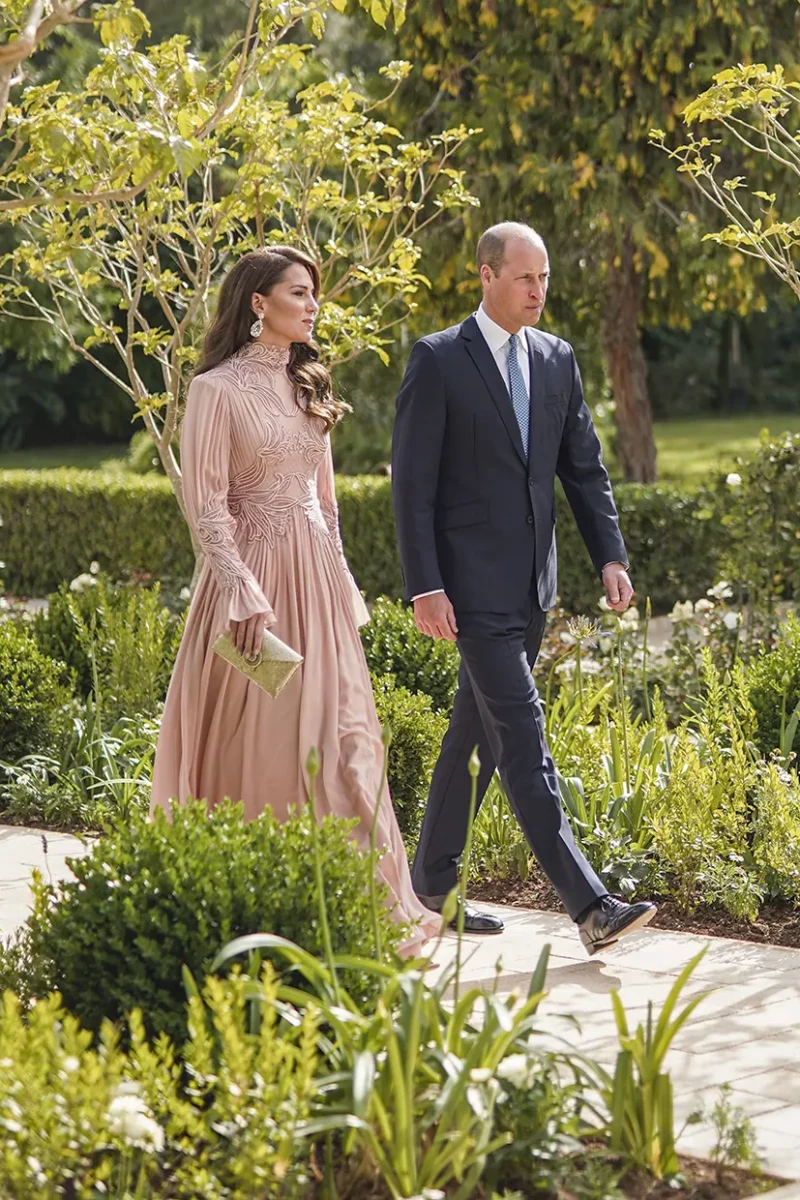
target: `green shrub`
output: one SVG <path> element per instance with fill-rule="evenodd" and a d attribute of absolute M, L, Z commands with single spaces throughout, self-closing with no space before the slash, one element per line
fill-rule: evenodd
<path fill-rule="evenodd" d="M 75 877 L 49 886 L 28 922 L 20 951 L 37 980 L 60 992 L 66 1005 L 88 1029 L 97 1030 L 105 1017 L 116 1021 L 137 1007 L 143 1009 L 150 1032 L 167 1032 L 179 1045 L 185 1037 L 183 965 L 202 980 L 219 949 L 234 937 L 255 932 L 277 933 L 317 955 L 323 948 L 314 866 L 314 845 L 309 808 L 282 825 L 269 810 L 250 823 L 244 822 L 241 805 L 221 804 L 209 814 L 203 801 L 174 807 L 172 823 L 160 810 L 152 822 L 134 816 L 100 839 L 86 857 L 69 862 Z M 319 826 L 320 855 L 334 952 L 372 956 L 375 951 L 374 923 L 369 893 L 371 870 L 370 857 L 361 854 L 350 836 L 351 824 L 329 816 Z M 389 953 L 397 948 L 405 935 L 381 905 L 379 916 L 383 946 Z M 377 986 L 372 977 L 348 971 L 347 986 L 362 1000 Z"/>
<path fill-rule="evenodd" d="M 88 563 L 96 560 L 111 578 L 124 578 L 130 572 L 145 572 L 160 580 L 189 580 L 193 573 L 194 557 L 189 534 L 168 480 L 160 476 L 113 475 L 65 468 L 60 470 L 0 472 L 0 559 L 6 563 L 4 576 L 8 590 L 18 595 L 43 596 L 84 572 Z"/>
<path fill-rule="evenodd" d="M 361 636 L 370 670 L 376 675 L 391 674 L 399 685 L 415 693 L 423 693 L 430 697 L 434 711 L 450 713 L 457 681 L 460 658 L 455 644 L 445 640 L 435 640 L 421 633 L 417 628 L 412 610 L 407 605 L 381 597 L 376 601 L 370 622 L 361 628 Z"/>
<path fill-rule="evenodd" d="M 747 866 L 748 840 L 748 789 L 752 775 L 752 767 L 743 741 L 737 737 L 730 748 L 713 742 L 699 748 L 696 739 L 686 728 L 679 730 L 672 752 L 671 772 L 665 797 L 660 807 L 651 817 L 655 853 L 658 864 L 657 885 L 663 894 L 673 894 L 680 907 L 690 911 L 700 904 L 720 904 L 738 919 L 755 919 L 763 894 L 756 876 Z"/>
<path fill-rule="evenodd" d="M 749 460 L 737 460 L 736 471 L 729 477 L 734 484 L 720 483 L 717 501 L 726 535 L 722 548 L 722 570 L 726 577 L 737 581 L 751 606 L 771 610 L 776 598 L 797 595 L 800 590 L 800 517 L 797 512 L 800 493 L 800 435 L 787 433 L 775 440 L 763 435 L 760 450 Z"/>
<path fill-rule="evenodd" d="M 87 563 L 96 560 L 111 578 L 124 578 L 128 572 L 145 572 L 163 581 L 189 581 L 195 564 L 190 538 L 167 479 L 161 475 L 108 474 L 66 469 L 55 471 L 0 471 L 0 554 L 9 591 L 21 595 L 44 595 L 84 571 Z M 654 611 L 668 611 L 676 601 L 703 595 L 719 576 L 718 564 L 726 536 L 714 503 L 706 494 L 673 488 L 627 484 L 615 489 L 623 529 L 631 554 L 635 586 L 640 596 L 651 595 Z M 371 600 L 383 595 L 397 599 L 403 594 L 403 579 L 395 537 L 390 478 L 382 476 L 339 477 L 336 484 L 344 546 L 357 583 Z M 594 611 L 601 588 L 560 488 L 557 498 L 561 599 L 569 611 Z"/>
<path fill-rule="evenodd" d="M 138 429 L 131 438 L 125 462 L 127 470 L 139 475 L 154 473 L 164 474 L 164 469 L 152 436 L 146 429 Z"/>
<path fill-rule="evenodd" d="M 113 587 L 105 577 L 88 574 L 84 579 L 82 590 L 74 591 L 65 584 L 48 598 L 48 609 L 35 615 L 32 624 L 34 636 L 43 651 L 66 662 L 74 672 L 77 690 L 86 698 L 93 691 L 107 726 L 122 718 L 143 714 L 154 717 L 164 699 L 180 641 L 183 622 L 172 615 L 162 602 L 158 582 L 152 589 L 131 585 Z"/>
<path fill-rule="evenodd" d="M 781 748 L 782 731 L 800 702 L 800 620 L 791 613 L 779 630 L 774 646 L 763 648 L 761 654 L 751 661 L 747 669 L 746 682 L 748 697 L 756 716 L 756 741 L 761 751 L 766 755 Z M 800 748 L 800 722 L 791 747 L 785 746 L 784 751 Z"/>
<path fill-rule="evenodd" d="M 719 578 L 719 556 L 724 543 L 724 533 L 713 504 L 703 492 L 656 485 L 621 484 L 614 488 L 621 528 L 630 555 L 632 580 L 638 596 L 643 602 L 649 595 L 654 613 L 668 612 L 676 601 L 703 596 Z M 594 612 L 603 589 L 590 560 L 560 486 L 556 498 L 558 549 L 559 590 L 562 607 L 571 612 Z"/>
<path fill-rule="evenodd" d="M 403 595 L 404 583 L 396 540 L 390 478 L 383 476 L 337 476 L 336 487 L 343 543 L 350 567 L 359 586 L 371 600 L 383 595 L 396 599 Z"/>
<path fill-rule="evenodd" d="M 66 719 L 65 709 L 72 697 L 64 684 L 65 664 L 56 662 L 41 651 L 26 629 L 10 619 L 0 619 L 0 761 L 9 763 L 51 744 L 64 728 Z"/>
<path fill-rule="evenodd" d="M 392 736 L 388 761 L 388 782 L 398 823 L 410 854 L 415 846 L 427 798 L 431 775 L 448 722 L 444 716 L 433 711 L 429 697 L 397 686 L 392 676 L 373 676 L 373 687 L 378 714 L 381 724 L 390 728 Z"/>
<path fill-rule="evenodd" d="M 752 802 L 751 834 L 753 859 L 765 897 L 770 900 L 787 900 L 796 906 L 800 900 L 800 783 L 794 772 L 781 769 L 774 764 L 761 767 Z"/>
<path fill-rule="evenodd" d="M 127 1050 L 109 1028 L 95 1044 L 55 995 L 40 1000 L 25 1014 L 15 996 L 6 992 L 0 1005 L 0 1118 L 3 1126 L 3 1153 L 0 1159 L 0 1194 L 4 1200 L 47 1200 L 51 1197 L 147 1197 L 151 1200 L 196 1200 L 198 1196 L 243 1200 L 297 1200 L 310 1194 L 309 1143 L 299 1128 L 310 1116 L 317 1089 L 317 1022 L 310 1012 L 297 1022 L 276 1020 L 276 983 L 265 970 L 257 1034 L 245 1035 L 248 981 L 243 978 L 209 979 L 192 1002 L 188 1040 L 175 1047 L 165 1039 L 148 1045 L 139 1015 L 131 1018 Z"/>

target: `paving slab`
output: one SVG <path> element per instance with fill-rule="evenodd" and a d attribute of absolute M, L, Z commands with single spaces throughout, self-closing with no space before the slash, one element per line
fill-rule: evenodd
<path fill-rule="evenodd" d="M 753 1120 L 765 1169 L 788 1179 L 800 1178 L 800 950 L 658 930 L 647 930 L 630 936 L 604 954 L 588 959 L 567 916 L 485 904 L 505 920 L 505 932 L 497 937 L 465 936 L 462 947 L 463 983 L 507 994 L 526 991 L 542 948 L 551 946 L 545 998 L 537 1022 L 548 1045 L 587 1052 L 608 1068 L 614 1066 L 618 1045 L 610 992 L 618 990 L 632 1026 L 646 1020 L 649 1001 L 657 1014 L 676 978 L 696 953 L 707 946 L 705 957 L 683 991 L 682 1001 L 707 993 L 676 1040 L 666 1062 L 673 1080 L 677 1121 L 684 1122 L 691 1112 L 713 1104 L 725 1082 L 732 1086 L 731 1100 Z M 86 853 L 87 843 L 72 835 L 27 829 L 0 825 L 0 931 L 7 934 L 23 921 L 30 908 L 29 872 L 36 866 L 50 881 L 67 876 L 66 858 Z M 713 1148 L 714 1134 L 708 1127 L 693 1125 L 686 1127 L 679 1144 L 686 1153 L 705 1155 Z M 435 953 L 440 971 L 456 957 L 456 938 L 448 935 Z M 800 1184 L 774 1194 L 777 1200 L 800 1200 Z"/>
<path fill-rule="evenodd" d="M 47 832 L 16 826 L 0 825 L 0 933 L 7 935 L 25 921 L 31 906 L 30 880 L 33 869 L 39 869 L 47 882 L 67 876 L 66 858 L 85 854 L 89 845 L 86 841 L 72 834 Z"/>

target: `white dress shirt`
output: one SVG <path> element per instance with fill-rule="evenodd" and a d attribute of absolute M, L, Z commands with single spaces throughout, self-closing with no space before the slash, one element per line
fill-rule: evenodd
<path fill-rule="evenodd" d="M 510 333 L 491 318 L 481 304 L 475 315 L 476 322 L 494 358 L 496 364 L 510 394 L 510 382 L 508 364 Z M 527 392 L 530 396 L 530 355 L 524 326 L 518 334 L 517 358 Z M 440 594 L 444 589 L 436 589 L 429 592 L 418 594 L 411 598 L 412 602 L 427 595 Z"/>
<path fill-rule="evenodd" d="M 510 333 L 494 321 L 486 312 L 482 303 L 475 315 L 475 319 L 484 338 L 494 358 L 496 364 L 510 394 L 510 382 L 508 365 Z M 524 326 L 518 332 L 517 357 L 527 392 L 530 394 L 530 357 Z"/>

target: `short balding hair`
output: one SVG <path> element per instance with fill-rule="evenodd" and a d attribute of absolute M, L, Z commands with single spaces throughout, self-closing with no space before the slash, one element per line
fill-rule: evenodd
<path fill-rule="evenodd" d="M 529 225 L 517 222 L 501 222 L 487 229 L 480 237 L 477 248 L 477 265 L 479 273 L 484 264 L 488 265 L 495 276 L 499 275 L 504 261 L 506 244 L 509 240 L 520 239 L 546 249 L 544 241 L 539 233 Z"/>

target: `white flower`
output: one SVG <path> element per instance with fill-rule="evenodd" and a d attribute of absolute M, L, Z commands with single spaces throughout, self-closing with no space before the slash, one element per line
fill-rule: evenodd
<path fill-rule="evenodd" d="M 139 1096 L 141 1093 L 141 1087 L 138 1082 L 131 1080 L 124 1080 L 116 1087 L 115 1094 L 116 1097 L 125 1096 Z"/>
<path fill-rule="evenodd" d="M 599 674 L 602 670 L 602 664 L 594 659 L 587 659 L 582 664 L 582 673 L 586 675 L 592 675 Z"/>
<path fill-rule="evenodd" d="M 164 1146 L 164 1134 L 159 1124 L 153 1119 L 141 1098 L 132 1094 L 122 1094 L 118 1093 L 109 1106 L 109 1129 L 123 1138 L 127 1143 L 142 1149 L 157 1152 L 162 1151 Z"/>
<path fill-rule="evenodd" d="M 35 1179 L 36 1183 L 40 1186 L 46 1185 L 47 1179 L 46 1175 L 39 1160 L 33 1156 L 27 1157 L 27 1165 Z"/>
<path fill-rule="evenodd" d="M 674 623 L 691 619 L 694 613 L 694 606 L 692 602 L 688 600 L 683 602 L 676 602 L 668 618 Z"/>
<path fill-rule="evenodd" d="M 490 1068 L 475 1068 L 470 1071 L 470 1081 L 476 1083 L 485 1083 L 492 1079 L 493 1074 Z"/>
<path fill-rule="evenodd" d="M 91 574 L 87 573 L 83 573 L 72 580 L 69 586 L 71 591 L 77 593 L 84 591 L 87 587 L 96 586 L 97 582 L 96 578 Z"/>
<path fill-rule="evenodd" d="M 191 590 L 189 586 L 186 586 L 181 589 L 180 594 L 180 599 L 184 601 L 189 601 L 191 598 Z"/>
<path fill-rule="evenodd" d="M 734 611 L 728 611 L 723 616 L 723 622 L 728 630 L 732 631 L 737 629 L 741 621 L 741 613 Z"/>
<path fill-rule="evenodd" d="M 622 622 L 632 627 L 638 626 L 640 618 L 639 611 L 635 606 L 631 606 L 622 614 L 621 619 Z"/>
<path fill-rule="evenodd" d="M 600 597 L 598 603 L 598 607 L 604 612 L 608 612 L 612 611 L 611 607 L 605 595 Z"/>
<path fill-rule="evenodd" d="M 96 560 L 91 562 L 89 569 L 90 574 L 93 576 L 99 575 L 100 567 L 99 563 Z"/>
<path fill-rule="evenodd" d="M 529 1086 L 530 1074 L 530 1063 L 526 1054 L 517 1053 L 508 1056 L 502 1060 L 497 1069 L 496 1073 L 499 1078 L 510 1083 L 517 1088 L 523 1088 Z"/>
<path fill-rule="evenodd" d="M 735 487 L 741 486 L 742 481 L 741 476 L 737 473 L 729 473 L 726 479 L 727 486 Z"/>
<path fill-rule="evenodd" d="M 69 1056 L 64 1059 L 63 1066 L 64 1072 L 73 1073 L 79 1069 L 80 1065 L 79 1059 L 75 1056 Z"/>
<path fill-rule="evenodd" d="M 576 639 L 570 633 L 566 632 L 561 632 L 559 635 L 559 639 L 561 643 L 568 646 L 572 646 L 576 644 Z"/>
<path fill-rule="evenodd" d="M 707 595 L 718 600 L 725 600 L 730 599 L 733 595 L 733 591 L 729 583 L 725 580 L 721 580 L 713 587 L 707 590 Z"/>
<path fill-rule="evenodd" d="M 714 610 L 715 606 L 713 602 L 709 599 L 700 599 L 695 604 L 695 613 L 702 614 L 709 613 Z"/>

